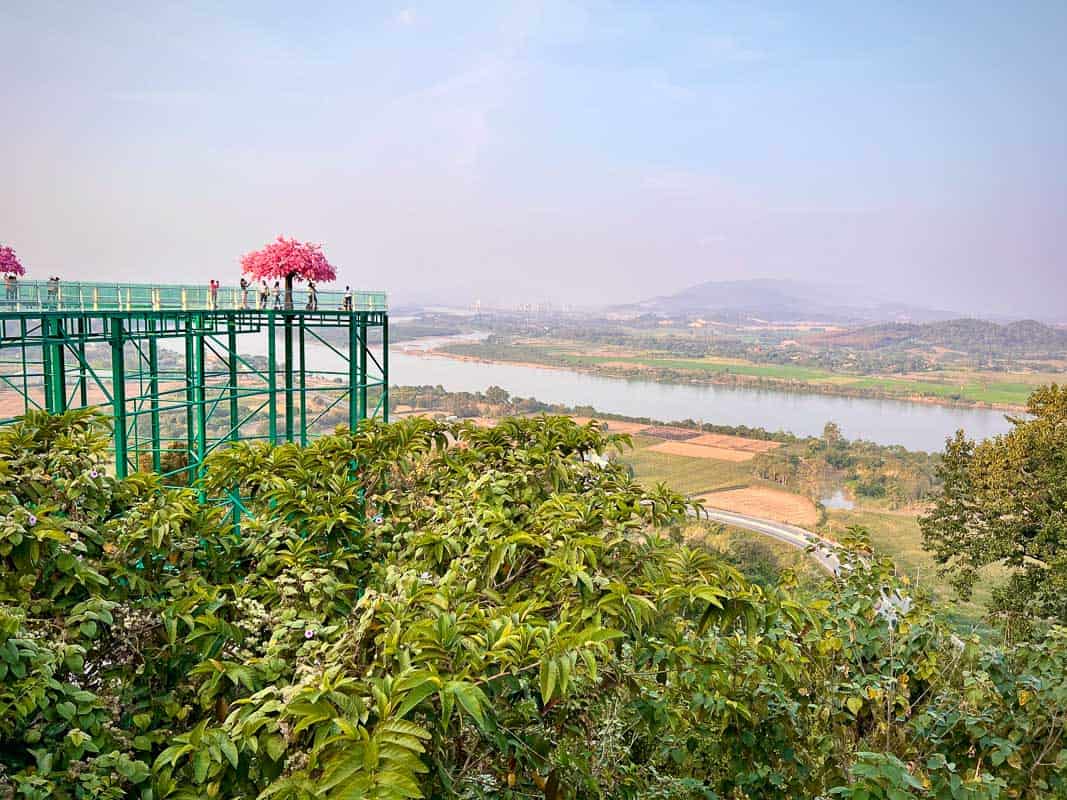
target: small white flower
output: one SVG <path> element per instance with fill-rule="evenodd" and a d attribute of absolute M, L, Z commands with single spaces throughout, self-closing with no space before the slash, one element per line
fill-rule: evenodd
<path fill-rule="evenodd" d="M 880 597 L 875 606 L 876 613 L 886 621 L 890 628 L 894 627 L 900 617 L 906 616 L 913 606 L 911 598 L 900 594 L 899 590 L 894 590 L 891 595 L 886 595 L 884 588 L 880 593 Z"/>

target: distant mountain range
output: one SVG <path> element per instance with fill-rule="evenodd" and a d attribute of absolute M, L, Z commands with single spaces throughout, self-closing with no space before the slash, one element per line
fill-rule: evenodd
<path fill-rule="evenodd" d="M 671 315 L 700 315 L 725 321 L 736 321 L 739 316 L 771 321 L 815 320 L 852 323 L 892 321 L 907 322 L 929 322 L 959 318 L 961 313 L 889 301 L 873 296 L 861 288 L 826 285 L 789 280 L 753 279 L 732 281 L 708 281 L 671 294 L 617 307 L 613 310 Z"/>

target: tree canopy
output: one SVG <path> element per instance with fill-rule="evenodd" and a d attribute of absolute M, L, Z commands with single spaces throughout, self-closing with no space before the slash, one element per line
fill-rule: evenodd
<path fill-rule="evenodd" d="M 1013 615 L 1025 623 L 1041 618 L 1067 625 L 1067 387 L 1052 385 L 1033 392 L 1028 405 L 1029 418 L 1014 419 L 1012 431 L 976 444 L 959 432 L 946 446 L 939 472 L 944 487 L 931 511 L 921 521 L 925 541 L 961 593 L 969 595 L 983 568 L 993 564 L 1005 564 L 1013 570 L 1008 582 L 994 593 L 993 610 Z"/>
<path fill-rule="evenodd" d="M 292 284 L 294 280 L 325 282 L 336 280 L 336 270 L 327 260 L 320 245 L 302 242 L 278 236 L 276 241 L 269 244 L 260 250 L 248 253 L 241 258 L 242 271 L 255 280 L 281 279 L 286 281 L 288 303 L 291 307 L 291 296 Z"/>
<path fill-rule="evenodd" d="M 509 419 L 490 429 L 413 419 L 389 425 L 372 421 L 304 447 L 242 443 L 212 455 L 200 486 L 166 490 L 152 474 L 113 479 L 104 468 L 108 434 L 100 417 L 79 410 L 55 417 L 33 412 L 0 433 L 0 793 L 23 798 L 621 798 L 1038 798 L 1064 795 L 1067 634 L 1061 627 L 1022 644 L 993 646 L 946 628 L 923 594 L 896 577 L 891 564 L 859 548 L 840 579 L 808 593 L 789 575 L 764 589 L 677 532 L 687 506 L 675 492 L 637 487 L 621 467 L 588 457 L 627 441 L 563 418 Z M 240 530 L 229 509 L 209 499 L 240 497 Z"/>
<path fill-rule="evenodd" d="M 11 274 L 24 275 L 25 271 L 13 248 L 9 246 L 0 244 L 0 273 L 7 275 Z"/>

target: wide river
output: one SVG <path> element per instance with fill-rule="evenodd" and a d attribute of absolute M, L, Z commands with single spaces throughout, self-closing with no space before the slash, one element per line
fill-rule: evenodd
<path fill-rule="evenodd" d="M 404 385 L 440 385 L 447 391 L 484 391 L 490 385 L 498 385 L 513 395 L 571 406 L 588 405 L 605 412 L 670 421 L 689 419 L 724 425 L 745 425 L 801 435 L 820 435 L 827 421 L 837 422 L 846 438 L 860 438 L 883 444 L 900 444 L 912 450 L 942 450 L 946 439 L 962 427 L 970 438 L 985 438 L 1010 429 L 1003 412 L 897 401 L 782 392 L 727 386 L 676 384 L 598 376 L 574 371 L 507 364 L 460 361 L 440 356 L 423 356 L 390 350 L 390 383 Z"/>
<path fill-rule="evenodd" d="M 510 364 L 463 361 L 431 354 L 430 348 L 439 341 L 417 342 L 407 342 L 390 348 L 390 383 L 394 385 L 439 385 L 448 391 L 484 392 L 488 386 L 498 385 L 514 396 L 533 397 L 543 402 L 572 406 L 587 405 L 604 412 L 669 421 L 688 419 L 723 425 L 745 425 L 804 436 L 820 434 L 827 421 L 836 422 L 847 439 L 860 438 L 886 445 L 899 444 L 914 450 L 941 451 L 946 439 L 962 427 L 970 438 L 983 439 L 1011 428 L 1002 411 L 974 409 L 898 401 L 783 392 L 728 386 L 677 384 L 598 376 L 569 370 Z M 310 369 L 344 369 L 337 355 L 321 345 L 307 344 L 307 361 Z"/>

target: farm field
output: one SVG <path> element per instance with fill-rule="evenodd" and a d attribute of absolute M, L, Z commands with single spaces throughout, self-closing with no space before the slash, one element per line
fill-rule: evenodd
<path fill-rule="evenodd" d="M 929 377 L 912 375 L 907 377 L 854 375 L 800 366 L 769 364 L 757 364 L 736 359 L 692 358 L 661 358 L 651 354 L 632 357 L 594 356 L 562 352 L 563 359 L 576 366 L 626 366 L 739 375 L 751 377 L 804 382 L 852 389 L 881 391 L 900 396 L 922 395 L 1002 405 L 1023 405 L 1035 386 L 1047 381 L 1047 375 L 1037 373 L 1030 375 L 1015 373 L 1006 379 L 980 373 L 950 374 L 931 373 Z"/>
<path fill-rule="evenodd" d="M 702 494 L 695 498 L 703 501 L 705 506 L 755 517 L 759 517 L 809 528 L 814 527 L 818 523 L 819 515 L 813 501 L 798 494 L 762 485 L 751 485 L 746 487 Z"/>
<path fill-rule="evenodd" d="M 733 376 L 756 381 L 785 382 L 794 390 L 801 384 L 809 384 L 814 391 L 848 394 L 862 393 L 902 399 L 928 398 L 932 401 L 978 403 L 1007 407 L 1022 407 L 1035 387 L 1064 377 L 1046 372 L 988 372 L 956 369 L 900 374 L 862 374 L 790 364 L 758 363 L 739 358 L 717 357 L 682 357 L 654 351 L 635 352 L 629 349 L 594 348 L 580 342 L 551 340 L 536 342 L 516 342 L 510 345 L 490 344 L 466 344 L 446 348 L 442 351 L 492 361 L 515 362 L 567 367 L 596 373 L 606 371 L 648 372 L 652 378 L 656 373 L 690 373 L 699 380 L 724 381 Z"/>
<path fill-rule="evenodd" d="M 742 487 L 752 480 L 749 466 L 745 462 L 719 460 L 708 458 L 693 458 L 655 450 L 664 440 L 643 436 L 634 436 L 634 450 L 624 452 L 619 459 L 633 468 L 635 478 L 644 485 L 653 486 L 662 482 L 681 493 L 691 495 L 728 487 Z"/>
<path fill-rule="evenodd" d="M 619 459 L 633 468 L 635 477 L 642 484 L 651 486 L 661 482 L 686 495 L 703 500 L 706 506 L 799 525 L 836 539 L 852 524 L 868 528 L 875 551 L 892 558 L 901 573 L 930 590 L 939 601 L 953 608 L 954 616 L 966 624 L 976 624 L 981 619 L 983 606 L 989 600 L 991 588 L 1004 573 L 992 569 L 968 602 L 959 601 L 939 576 L 931 556 L 923 549 L 917 514 L 866 507 L 849 510 L 829 510 L 821 525 L 819 512 L 809 498 L 761 483 L 752 476 L 749 463 L 732 456 L 725 458 L 712 457 L 722 444 L 731 443 L 735 453 L 775 447 L 778 443 L 712 434 L 694 435 L 682 441 L 668 440 L 640 432 L 652 429 L 636 423 L 610 422 L 613 431 L 631 433 L 635 449 L 623 453 Z M 745 532 L 733 531 L 718 537 L 700 534 L 719 549 L 732 551 L 740 558 L 756 559 L 765 566 L 772 563 L 795 568 L 796 559 L 787 553 L 788 545 L 763 542 L 764 537 Z M 678 451 L 679 445 L 698 450 L 702 440 L 710 454 L 694 457 Z"/>

